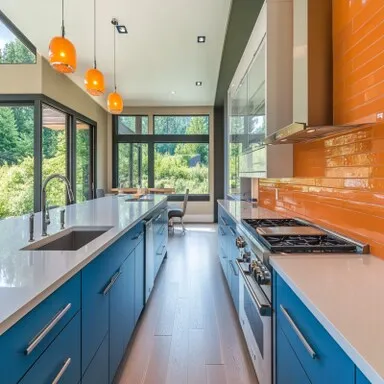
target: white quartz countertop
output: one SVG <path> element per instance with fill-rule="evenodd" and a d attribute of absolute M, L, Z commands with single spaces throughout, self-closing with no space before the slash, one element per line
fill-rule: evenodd
<path fill-rule="evenodd" d="M 99 226 L 112 228 L 85 246 L 76 251 L 26 251 L 20 249 L 28 245 L 29 233 L 28 215 L 15 218 L 11 218 L 0 221 L 0 336 L 8 329 L 43 300 L 136 224 L 156 209 L 162 203 L 166 201 L 166 197 L 154 195 L 152 201 L 126 202 L 126 197 L 110 196 L 65 207 L 65 216 L 66 228 L 74 226 Z M 48 227 L 48 233 L 52 235 L 60 231 L 59 209 L 50 210 L 51 223 Z M 35 217 L 35 241 L 41 240 L 41 213 L 37 213 Z"/>
<path fill-rule="evenodd" d="M 354 255 L 350 254 L 334 255 L 322 255 L 295 254 L 291 255 L 277 255 L 269 257 L 272 266 L 297 295 L 356 365 L 373 384 L 380 383 L 384 384 L 384 360 L 383 356 L 384 344 L 384 261 L 372 255 Z M 243 218 L 267 218 L 282 217 L 274 212 L 267 209 L 255 207 L 250 203 L 237 201 L 220 200 L 219 204 L 238 222 Z"/>
<path fill-rule="evenodd" d="M 279 218 L 284 217 L 271 210 L 253 205 L 252 203 L 240 201 L 232 200 L 218 200 L 218 204 L 220 204 L 229 214 L 236 222 L 240 223 L 241 219 L 245 219 L 250 218 L 254 219 L 271 218 Z"/>

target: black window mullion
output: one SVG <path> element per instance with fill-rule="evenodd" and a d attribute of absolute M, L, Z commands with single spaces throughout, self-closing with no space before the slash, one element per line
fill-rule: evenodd
<path fill-rule="evenodd" d="M 41 211 L 41 201 L 42 179 L 42 105 L 41 100 L 37 99 L 34 102 L 34 211 L 37 212 Z"/>
<path fill-rule="evenodd" d="M 154 165 L 155 161 L 154 156 L 154 143 L 148 143 L 148 188 L 154 188 Z"/>
<path fill-rule="evenodd" d="M 67 132 L 67 176 L 70 182 L 75 199 L 76 201 L 76 176 L 77 178 L 76 171 L 76 117 L 73 115 L 67 115 L 67 128 L 66 126 Z M 67 204 L 68 202 L 68 196 L 67 198 Z"/>

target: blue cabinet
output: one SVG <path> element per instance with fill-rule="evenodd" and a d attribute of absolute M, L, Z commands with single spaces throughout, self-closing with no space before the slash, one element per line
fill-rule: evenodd
<path fill-rule="evenodd" d="M 70 322 L 41 356 L 23 378 L 19 384 L 51 384 L 54 382 L 60 382 L 60 384 L 74 384 L 79 382 L 81 378 L 81 364 L 80 353 L 81 349 L 80 338 L 80 313 L 78 313 Z"/>
<path fill-rule="evenodd" d="M 355 381 L 355 368 L 354 364 L 346 354 L 296 295 L 280 277 L 278 274 L 274 274 L 275 278 L 276 302 L 276 309 L 277 328 L 281 327 L 303 368 L 310 380 L 312 384 L 334 383 L 353 384 Z M 277 341 L 277 352 L 280 347 Z M 285 381 L 280 381 L 279 383 L 285 383 Z"/>
<path fill-rule="evenodd" d="M 356 384 L 369 384 L 371 383 L 360 370 L 356 367 Z"/>
<path fill-rule="evenodd" d="M 71 279 L 41 303 L 0 337 L 0 370 L 1 374 L 0 381 L 9 384 L 17 383 L 24 374 L 47 348 L 67 324 L 80 309 L 80 275 L 78 274 Z M 33 342 L 37 336 L 42 334 L 46 327 L 53 324 L 54 325 L 36 346 Z M 56 317 L 61 319 L 55 322 Z"/>
<path fill-rule="evenodd" d="M 109 384 L 109 334 L 107 333 L 104 338 L 92 361 L 89 365 L 82 379 L 82 384 Z"/>
<path fill-rule="evenodd" d="M 134 320 L 135 324 L 136 324 L 144 307 L 145 297 L 145 264 L 144 243 L 143 239 L 136 247 L 134 252 L 135 262 L 135 289 Z"/>
<path fill-rule="evenodd" d="M 111 288 L 109 295 L 110 297 L 110 303 L 109 348 L 109 369 L 110 383 L 112 382 L 131 336 L 134 328 L 134 300 L 135 294 L 134 290 L 135 286 L 135 250 L 133 250 L 114 276 L 115 282 Z"/>
<path fill-rule="evenodd" d="M 311 383 L 304 370 L 295 353 L 293 349 L 289 343 L 284 333 L 279 326 L 277 326 L 276 333 L 276 342 L 277 346 L 276 355 L 276 383 L 289 384 L 309 384 Z"/>

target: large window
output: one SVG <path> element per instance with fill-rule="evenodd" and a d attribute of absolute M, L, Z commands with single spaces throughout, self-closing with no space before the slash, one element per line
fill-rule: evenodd
<path fill-rule="evenodd" d="M 93 197 L 95 168 L 94 159 L 94 151 L 95 123 L 85 117 L 45 96 L 41 95 L 1 95 L 0 100 L 0 219 L 41 210 L 41 192 L 42 184 L 46 177 L 54 173 L 58 173 L 67 176 L 71 182 L 77 203 Z M 64 183 L 53 179 L 48 185 L 47 194 L 47 199 L 49 206 L 60 206 L 66 204 L 66 195 Z"/>
<path fill-rule="evenodd" d="M 199 196 L 198 199 L 209 200 L 209 115 L 204 115 L 190 116 L 153 116 L 153 135 L 149 130 L 147 116 L 116 116 L 114 122 L 115 127 L 114 166 L 114 177 L 113 181 L 114 187 L 139 187 L 172 188 L 175 192 L 175 199 L 189 189 L 191 195 Z M 123 125 L 131 129 L 122 129 Z"/>
<path fill-rule="evenodd" d="M 29 41 L 6 17 L 0 10 L 0 64 L 32 64 L 36 63 L 36 49 Z"/>
<path fill-rule="evenodd" d="M 33 106 L 0 106 L 0 219 L 6 217 L 19 215 L 33 211 L 34 201 L 34 114 L 34 110 Z"/>

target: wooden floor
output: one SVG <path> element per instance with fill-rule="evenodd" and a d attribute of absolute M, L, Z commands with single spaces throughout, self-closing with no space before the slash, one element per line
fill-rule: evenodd
<path fill-rule="evenodd" d="M 168 257 L 163 264 L 158 277 L 155 288 L 138 325 L 136 333 L 120 369 L 119 376 L 116 382 L 122 384 L 238 384 L 257 383 L 244 340 L 217 255 L 217 227 L 213 225 L 188 225 L 185 237 L 178 230 L 170 239 L 168 249 Z"/>

